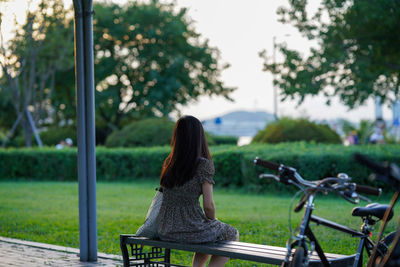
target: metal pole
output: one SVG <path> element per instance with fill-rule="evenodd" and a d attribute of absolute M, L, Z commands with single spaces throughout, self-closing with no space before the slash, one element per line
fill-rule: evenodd
<path fill-rule="evenodd" d="M 86 139 L 85 120 L 85 116 L 84 71 L 84 52 L 83 25 L 83 10 L 81 2 L 78 0 L 73 0 L 74 4 L 75 18 L 74 22 L 75 40 L 75 67 L 76 85 L 77 107 L 77 137 L 78 153 L 77 157 L 78 173 L 79 199 L 79 236 L 80 258 L 81 261 L 88 261 L 88 237 L 87 202 L 87 180 L 86 157 Z"/>
<path fill-rule="evenodd" d="M 277 89 L 274 83 L 275 77 L 276 65 L 275 67 L 276 61 L 276 36 L 273 36 L 273 62 L 274 66 L 273 79 L 273 90 L 274 108 L 274 113 L 273 111 L 275 122 L 278 118 L 277 109 L 278 109 L 277 104 L 278 106 L 278 99 L 277 101 L 278 96 L 277 93 Z"/>
<path fill-rule="evenodd" d="M 85 90 L 86 124 L 86 142 L 87 164 L 87 172 L 88 214 L 89 238 L 88 236 L 89 248 L 89 261 L 97 261 L 97 222 L 96 199 L 96 166 L 95 143 L 95 113 L 94 82 L 93 33 L 93 5 L 92 0 L 83 0 L 84 19 L 83 22 L 84 26 L 85 62 Z"/>
<path fill-rule="evenodd" d="M 91 10 L 92 3 L 79 0 L 73 0 L 75 12 L 75 59 L 77 107 L 77 131 L 78 153 L 78 172 L 79 194 L 79 205 L 80 261 L 97 261 L 97 230 L 96 207 L 96 176 L 94 161 L 95 163 L 94 132 L 94 96 L 93 75 L 93 43 L 91 37 L 92 31 L 87 32 L 87 28 L 92 27 L 91 18 L 91 13 L 87 14 L 87 10 Z M 87 18 L 84 18 L 89 14 L 89 24 Z M 89 57 L 89 63 L 87 62 Z"/>

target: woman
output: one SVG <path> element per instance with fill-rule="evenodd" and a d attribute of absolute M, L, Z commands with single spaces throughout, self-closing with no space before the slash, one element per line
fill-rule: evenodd
<path fill-rule="evenodd" d="M 173 133 L 171 144 L 172 150 L 164 162 L 160 179 L 160 183 L 163 189 L 163 202 L 160 209 L 158 233 L 161 240 L 185 243 L 199 243 L 212 242 L 226 240 L 237 241 L 239 233 L 235 228 L 216 219 L 215 214 L 215 208 L 213 199 L 214 169 L 203 128 L 200 121 L 192 116 L 184 116 L 177 121 Z M 192 266 L 197 267 L 204 266 L 211 255 L 199 253 L 194 254 Z M 218 256 L 212 256 L 208 266 L 215 267 L 224 266 L 229 258 Z M 199 202 L 199 198 L 202 193 L 203 197 L 203 205 L 204 211 L 202 210 Z"/>

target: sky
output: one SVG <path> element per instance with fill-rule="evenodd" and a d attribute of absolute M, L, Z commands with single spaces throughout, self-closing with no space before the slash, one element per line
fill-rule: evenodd
<path fill-rule="evenodd" d="M 287 4 L 287 0 L 176 0 L 178 7 L 187 7 L 189 17 L 194 20 L 194 24 L 196 31 L 209 40 L 210 45 L 218 48 L 221 52 L 222 62 L 231 64 L 230 68 L 223 72 L 221 78 L 225 85 L 238 88 L 231 95 L 233 102 L 229 101 L 222 97 L 200 97 L 197 102 L 192 102 L 181 108 L 182 114 L 189 114 L 197 117 L 202 120 L 225 114 L 235 110 L 258 111 L 265 111 L 272 114 L 274 109 L 274 103 L 272 79 L 272 75 L 262 71 L 263 61 L 258 55 L 261 50 L 266 49 L 268 56 L 272 55 L 274 35 L 278 42 L 286 42 L 289 48 L 293 48 L 307 55 L 311 42 L 301 37 L 294 27 L 279 23 L 276 11 L 279 6 Z M 343 118 L 356 122 L 362 119 L 374 120 L 375 116 L 374 105 L 372 100 L 364 106 L 351 110 L 340 103 L 338 99 L 333 99 L 331 106 L 325 104 L 326 98 L 318 96 L 312 98 L 308 98 L 304 103 L 298 106 L 296 101 L 290 101 L 278 102 L 278 116 L 305 117 L 316 120 Z M 26 7 L 26 0 L 13 0 L 10 8 L 17 13 L 23 11 Z M 391 119 L 392 113 L 389 108 L 384 107 L 383 112 L 384 119 Z M 310 12 L 318 7 L 319 0 L 309 0 Z M 4 21 L 3 34 L 7 35 L 7 28 L 11 28 L 12 18 L 8 21 Z M 283 58 L 277 53 L 277 61 Z M 118 2 L 126 2 L 126 0 L 114 0 Z M 72 1 L 63 0 L 68 3 Z M 173 0 L 163 0 L 169 2 Z"/>
<path fill-rule="evenodd" d="M 197 103 L 191 103 L 182 109 L 183 114 L 190 114 L 205 119 L 230 112 L 235 110 L 262 111 L 273 113 L 274 108 L 272 75 L 262 71 L 263 61 L 258 55 L 261 50 L 266 49 L 269 56 L 272 56 L 273 44 L 273 37 L 276 36 L 277 42 L 286 42 L 289 48 L 293 48 L 307 55 L 309 48 L 313 44 L 301 36 L 294 27 L 279 23 L 276 11 L 279 6 L 285 5 L 288 1 L 278 0 L 177 0 L 178 6 L 189 8 L 188 14 L 195 22 L 195 28 L 204 37 L 209 39 L 211 45 L 219 48 L 223 61 L 228 63 L 232 66 L 223 72 L 222 79 L 227 86 L 237 87 L 237 89 L 231 96 L 235 102 L 230 102 L 221 97 L 201 97 Z M 351 111 L 340 103 L 338 99 L 333 99 L 331 106 L 325 105 L 326 98 L 317 96 L 306 100 L 302 105 L 298 106 L 296 101 L 286 101 L 278 104 L 278 116 L 307 117 L 314 120 L 331 119 L 341 117 L 356 122 L 362 119 L 375 119 L 374 104 L 372 100 L 366 105 Z M 383 115 L 385 119 L 390 119 L 392 115 L 391 109 L 383 108 Z M 314 0 L 310 1 L 310 11 L 317 8 L 319 1 Z M 282 58 L 277 55 L 277 61 Z"/>

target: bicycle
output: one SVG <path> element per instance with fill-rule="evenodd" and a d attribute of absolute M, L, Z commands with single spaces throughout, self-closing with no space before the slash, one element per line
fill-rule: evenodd
<path fill-rule="evenodd" d="M 303 193 L 302 197 L 294 209 L 295 212 L 300 212 L 305 205 L 304 215 L 301 221 L 298 234 L 290 237 L 286 244 L 287 254 L 282 266 L 287 267 L 294 267 L 307 266 L 311 263 L 309 258 L 315 249 L 321 263 L 324 267 L 350 265 L 356 267 L 362 266 L 363 262 L 363 252 L 365 249 L 370 257 L 372 251 L 376 246 L 376 258 L 384 256 L 387 252 L 387 248 L 393 240 L 395 233 L 390 233 L 375 246 L 375 243 L 371 240 L 370 235 L 373 225 L 383 218 L 389 206 L 375 203 L 362 207 L 353 208 L 352 215 L 361 217 L 363 222 L 360 232 L 356 230 L 320 217 L 312 215 L 315 197 L 318 192 L 326 193 L 331 192 L 337 193 L 346 200 L 354 204 L 358 203 L 360 198 L 369 201 L 366 197 L 358 194 L 360 193 L 379 196 L 382 190 L 366 186 L 361 186 L 351 182 L 351 178 L 347 174 L 341 173 L 336 177 L 328 177 L 320 180 L 310 181 L 303 179 L 300 175 L 294 168 L 264 160 L 257 158 L 254 161 L 255 164 L 278 172 L 278 176 L 271 174 L 261 174 L 259 178 L 272 178 L 286 185 L 294 185 L 301 189 Z M 310 227 L 310 222 L 314 222 L 318 224 L 350 235 L 354 237 L 360 238 L 356 254 L 342 259 L 342 261 L 333 262 L 328 259 Z M 393 216 L 393 211 L 388 213 L 388 220 Z"/>
<path fill-rule="evenodd" d="M 398 200 L 400 192 L 400 167 L 396 164 L 387 162 L 381 163 L 377 163 L 371 159 L 359 153 L 355 153 L 354 156 L 355 160 L 364 165 L 370 168 L 374 171 L 376 178 L 382 181 L 388 185 L 395 190 L 388 210 L 384 216 L 378 235 L 377 240 L 380 240 L 384 231 L 390 216 L 390 212 L 392 211 L 394 206 Z M 388 253 L 382 258 L 378 261 L 368 261 L 368 267 L 391 267 L 400 266 L 400 216 L 399 218 L 398 227 L 393 241 L 390 249 Z M 378 253 L 374 247 L 373 255 Z"/>

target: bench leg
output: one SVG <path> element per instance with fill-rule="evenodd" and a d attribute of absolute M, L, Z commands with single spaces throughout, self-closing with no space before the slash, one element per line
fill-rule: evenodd
<path fill-rule="evenodd" d="M 166 264 L 167 262 L 168 266 L 170 266 L 170 259 L 171 261 L 170 256 L 170 249 L 165 249 L 164 254 L 164 260 Z"/>
<path fill-rule="evenodd" d="M 123 261 L 124 267 L 129 267 L 129 254 L 127 249 L 127 245 L 124 237 L 122 235 L 120 238 L 120 246 L 123 258 Z"/>
<path fill-rule="evenodd" d="M 181 265 L 171 264 L 171 249 L 166 249 L 158 247 L 150 247 L 151 251 L 147 252 L 143 249 L 144 245 L 132 244 L 128 244 L 122 235 L 120 238 L 120 246 L 123 258 L 124 267 L 134 266 L 139 267 L 161 267 L 159 266 L 170 267 L 172 266 L 177 267 L 186 267 Z M 128 245 L 130 246 L 130 250 L 128 250 Z M 130 260 L 130 253 L 132 257 Z"/>

